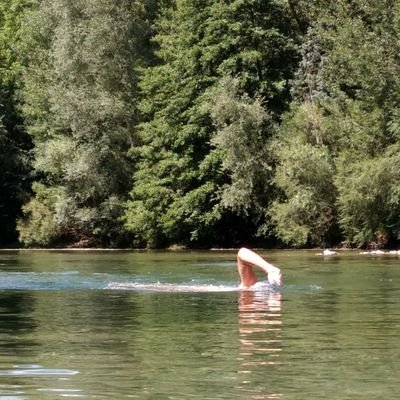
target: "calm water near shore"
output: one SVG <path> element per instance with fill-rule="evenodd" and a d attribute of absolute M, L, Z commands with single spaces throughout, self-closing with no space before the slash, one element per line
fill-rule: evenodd
<path fill-rule="evenodd" d="M 0 400 L 48 400 L 67 398 L 108 399 L 282 399 L 292 400 L 337 399 L 398 399 L 398 380 L 400 365 L 400 257 L 395 255 L 361 255 L 356 252 L 342 252 L 338 256 L 324 257 L 313 251 L 264 251 L 260 253 L 283 270 L 285 284 L 281 291 L 238 291 L 234 251 L 175 252 L 83 251 L 0 251 Z"/>

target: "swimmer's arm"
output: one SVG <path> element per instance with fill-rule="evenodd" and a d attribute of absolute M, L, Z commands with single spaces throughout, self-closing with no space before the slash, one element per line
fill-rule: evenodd
<path fill-rule="evenodd" d="M 238 260 L 246 264 L 250 264 L 261 269 L 268 275 L 268 279 L 269 283 L 280 286 L 282 282 L 281 272 L 279 268 L 269 263 L 260 256 L 252 251 L 246 248 L 241 248 L 238 253 Z"/>

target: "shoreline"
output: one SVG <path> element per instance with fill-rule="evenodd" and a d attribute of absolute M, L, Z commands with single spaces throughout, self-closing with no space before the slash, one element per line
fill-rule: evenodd
<path fill-rule="evenodd" d="M 241 247 L 217 248 L 196 248 L 174 247 L 154 249 L 150 248 L 100 248 L 95 247 L 87 248 L 62 247 L 58 248 L 16 248 L 9 247 L 5 248 L 0 248 L 0 252 L 61 252 L 142 252 L 206 252 L 204 251 L 213 252 L 229 252 L 238 251 Z M 374 250 L 344 248 L 331 248 L 334 250 L 332 255 L 338 255 L 342 253 L 359 252 L 359 254 L 384 255 L 392 255 L 396 253 L 400 256 L 400 249 L 388 249 L 382 250 L 380 249 Z M 255 247 L 251 250 L 260 251 L 307 251 L 311 252 L 325 250 L 322 248 L 267 248 Z M 319 253 L 316 255 L 324 255 L 323 253 Z"/>

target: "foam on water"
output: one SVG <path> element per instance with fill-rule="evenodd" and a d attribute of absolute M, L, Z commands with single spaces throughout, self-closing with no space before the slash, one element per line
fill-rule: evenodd
<path fill-rule="evenodd" d="M 118 290 L 126 290 L 152 292 L 231 292 L 245 290 L 243 291 L 268 292 L 280 291 L 280 288 L 270 284 L 266 281 L 259 281 L 251 287 L 243 289 L 236 285 L 198 284 L 200 283 L 181 284 L 157 282 L 153 283 L 125 282 L 110 282 L 105 289 Z"/>
<path fill-rule="evenodd" d="M 158 282 L 154 283 L 147 283 L 125 282 L 110 282 L 105 289 L 120 290 L 149 291 L 162 292 L 229 292 L 238 290 L 237 286 L 218 285 L 204 284 L 184 284 L 162 283 Z"/>

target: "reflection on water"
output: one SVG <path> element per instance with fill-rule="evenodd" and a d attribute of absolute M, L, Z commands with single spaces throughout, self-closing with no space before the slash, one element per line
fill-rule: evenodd
<path fill-rule="evenodd" d="M 74 370 L 52 369 L 44 368 L 39 365 L 14 365 L 12 369 L 6 370 L 0 370 L 0 376 L 3 381 L 8 378 L 12 382 L 18 382 L 19 379 L 27 379 L 29 384 L 24 380 L 24 385 L 16 383 L 0 384 L 0 399 L 9 400 L 27 400 L 27 387 L 36 388 L 37 392 L 42 394 L 39 396 L 43 399 L 45 395 L 65 397 L 83 397 L 82 389 L 64 387 L 69 384 L 70 376 L 80 373 Z M 53 385 L 53 387 L 43 387 L 41 386 L 49 384 Z M 57 385 L 61 385 L 61 387 L 55 387 Z"/>
<path fill-rule="evenodd" d="M 282 351 L 281 344 L 281 304 L 282 296 L 280 292 L 273 291 L 269 290 L 265 291 L 246 291 L 239 291 L 238 307 L 239 311 L 240 363 L 240 368 L 239 373 L 242 377 L 237 389 L 246 394 L 246 398 L 253 399 L 276 399 L 281 397 L 282 393 L 273 392 L 268 386 L 268 378 L 271 373 L 271 369 L 279 363 L 280 352 Z M 260 383 L 253 379 L 254 373 L 258 378 L 260 374 L 265 376 L 265 382 Z"/>
<path fill-rule="evenodd" d="M 15 355 L 24 356 L 34 353 L 38 345 L 37 341 L 28 336 L 32 332 L 37 328 L 37 323 L 32 316 L 32 312 L 35 307 L 35 302 L 33 297 L 30 293 L 12 292 L 0 292 L 0 358 L 10 357 Z"/>

